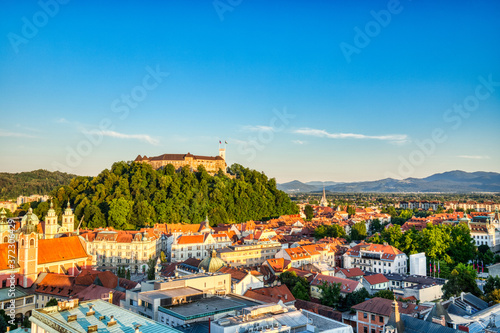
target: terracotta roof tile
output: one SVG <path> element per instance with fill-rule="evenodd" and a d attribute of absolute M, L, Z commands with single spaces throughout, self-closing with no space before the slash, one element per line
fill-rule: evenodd
<path fill-rule="evenodd" d="M 38 242 L 38 264 L 43 264 L 62 261 L 87 258 L 88 256 L 78 236 L 74 236 L 72 237 L 67 237 L 48 239 L 40 239 Z"/>
<path fill-rule="evenodd" d="M 370 275 L 364 276 L 364 278 L 370 285 L 374 285 L 382 283 L 389 282 L 389 281 L 384 275 L 379 273 L 379 274 Z"/>
<path fill-rule="evenodd" d="M 177 240 L 177 244 L 200 244 L 204 242 L 204 235 L 181 235 Z"/>

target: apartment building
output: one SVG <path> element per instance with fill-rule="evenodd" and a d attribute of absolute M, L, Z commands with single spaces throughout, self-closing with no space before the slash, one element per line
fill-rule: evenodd
<path fill-rule="evenodd" d="M 407 262 L 408 258 L 406 254 L 396 248 L 385 243 L 383 244 L 375 244 L 362 242 L 348 250 L 343 256 L 344 260 L 344 268 L 359 268 L 365 271 L 379 273 L 407 273 Z"/>
<path fill-rule="evenodd" d="M 256 244 L 242 245 L 232 245 L 218 251 L 220 258 L 233 267 L 254 267 L 262 265 L 267 259 L 274 258 L 281 249 L 281 243 L 276 241 L 268 240 L 270 241 L 263 241 Z"/>
<path fill-rule="evenodd" d="M 212 250 L 224 248 L 232 244 L 232 241 L 226 233 L 220 233 L 214 234 L 207 232 L 193 235 L 182 235 L 175 239 L 171 247 L 171 261 L 174 262 L 183 261 L 188 258 L 204 258 L 210 255 Z"/>
<path fill-rule="evenodd" d="M 93 265 L 100 269 L 108 269 L 115 273 L 118 267 L 124 267 L 132 272 L 143 271 L 147 268 L 147 263 L 150 258 L 159 258 L 162 247 L 162 238 L 160 233 L 156 230 L 150 228 L 137 231 L 127 231 L 115 230 L 111 228 L 99 229 L 80 232 L 81 237 L 85 240 L 87 252 L 93 259 Z"/>

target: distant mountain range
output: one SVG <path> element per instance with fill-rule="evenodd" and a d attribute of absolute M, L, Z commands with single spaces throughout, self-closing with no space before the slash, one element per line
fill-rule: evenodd
<path fill-rule="evenodd" d="M 378 192 L 382 193 L 435 192 L 455 193 L 474 192 L 500 192 L 500 173 L 492 172 L 467 172 L 456 170 L 432 175 L 425 178 L 408 178 L 399 180 L 388 178 L 375 181 L 353 182 L 311 182 L 303 183 L 297 180 L 277 185 L 278 189 L 290 193 L 304 193 L 319 192 L 323 190 L 323 183 L 326 191 L 333 192 Z"/>

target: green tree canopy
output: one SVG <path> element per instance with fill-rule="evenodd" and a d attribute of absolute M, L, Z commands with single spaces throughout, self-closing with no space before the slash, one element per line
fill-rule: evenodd
<path fill-rule="evenodd" d="M 306 219 L 310 221 L 313 217 L 314 215 L 314 211 L 312 206 L 310 205 L 306 205 L 304 209 L 304 214 L 306 215 Z"/>
<path fill-rule="evenodd" d="M 69 200 L 75 209 L 76 220 L 80 220 L 85 215 L 84 224 L 89 227 L 111 226 L 120 229 L 138 228 L 156 223 L 200 223 L 208 215 L 211 224 L 244 222 L 250 220 L 260 220 L 287 214 L 298 214 L 298 206 L 292 202 L 287 194 L 277 189 L 275 179 L 269 178 L 264 174 L 235 164 L 228 168 L 229 175 L 222 172 L 210 176 L 202 166 L 192 173 L 188 166 L 176 171 L 172 164 L 156 171 L 148 163 L 116 162 L 110 170 L 106 169 L 95 177 L 74 177 L 67 186 L 59 187 L 50 194 L 54 197 L 56 207 Z"/>
<path fill-rule="evenodd" d="M 378 297 L 387 299 L 394 300 L 394 292 L 390 290 L 379 290 L 372 296 L 374 297 Z"/>
<path fill-rule="evenodd" d="M 443 287 L 443 296 L 447 299 L 453 296 L 457 296 L 461 294 L 461 292 L 469 292 L 478 297 L 482 294 L 477 284 L 476 280 L 477 276 L 477 273 L 474 268 L 470 265 L 466 265 L 460 262 L 453 270 L 448 280 Z"/>
<path fill-rule="evenodd" d="M 339 305 L 341 298 L 341 283 L 332 283 L 322 282 L 324 283 L 318 287 L 321 289 L 321 295 L 320 300 L 321 304 L 332 307 L 337 308 Z"/>
<path fill-rule="evenodd" d="M 366 226 L 364 222 L 365 221 L 357 223 L 356 223 L 352 226 L 350 230 L 350 234 L 351 240 L 364 240 L 367 236 Z"/>
<path fill-rule="evenodd" d="M 320 239 L 326 237 L 341 238 L 345 238 L 346 236 L 345 230 L 340 226 L 335 224 L 331 225 L 321 225 L 317 227 L 314 231 L 314 236 L 316 239 Z"/>

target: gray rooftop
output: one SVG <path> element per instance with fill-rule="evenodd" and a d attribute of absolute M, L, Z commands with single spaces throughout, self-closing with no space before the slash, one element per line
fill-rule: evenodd
<path fill-rule="evenodd" d="M 89 326 L 97 325 L 99 333 L 109 332 L 118 333 L 133 333 L 138 325 L 142 333 L 179 333 L 179 331 L 150 319 L 101 300 L 96 300 L 82 303 L 72 309 L 59 312 L 55 311 L 49 312 L 49 309 L 55 309 L 56 307 L 35 310 L 30 320 L 40 325 L 44 321 L 49 321 L 58 325 L 60 329 L 69 332 L 86 332 Z M 112 326 L 107 326 L 111 316 L 116 320 L 116 324 Z M 89 310 L 91 304 L 96 314 L 85 316 Z M 68 317 L 76 314 L 77 318 L 75 321 L 68 322 Z M 100 321 L 101 315 L 105 317 Z"/>
<path fill-rule="evenodd" d="M 157 299 L 173 298 L 176 297 L 194 295 L 199 294 L 204 292 L 201 290 L 189 287 L 182 287 L 178 288 L 148 291 L 141 293 L 141 296 L 144 296 L 152 300 Z"/>
<path fill-rule="evenodd" d="M 194 302 L 166 307 L 159 307 L 158 310 L 183 320 L 188 320 L 194 317 L 200 317 L 237 310 L 247 306 L 245 303 L 234 300 L 234 299 L 218 297 L 217 296 L 199 300 Z"/>
<path fill-rule="evenodd" d="M 302 313 L 308 318 L 312 320 L 312 325 L 316 326 L 318 328 L 319 332 L 326 331 L 331 329 L 335 329 L 345 327 L 350 327 L 350 326 L 326 317 L 317 314 L 306 310 L 301 310 Z"/>
<path fill-rule="evenodd" d="M 9 288 L 1 288 L 0 291 L 0 301 L 3 301 L 18 298 L 26 296 L 30 295 L 29 294 L 17 287 L 13 290 L 13 291 Z M 9 296 L 9 292 L 12 295 L 12 291 L 13 293 L 15 295 L 11 296 Z"/>

